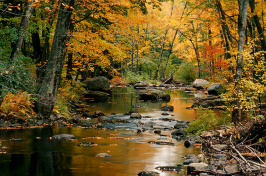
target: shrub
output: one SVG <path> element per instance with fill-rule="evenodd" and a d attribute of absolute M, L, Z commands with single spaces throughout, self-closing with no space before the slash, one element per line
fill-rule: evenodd
<path fill-rule="evenodd" d="M 196 111 L 198 116 L 197 120 L 193 121 L 187 129 L 187 133 L 199 135 L 200 133 L 204 131 L 215 130 L 224 125 L 232 125 L 231 120 L 231 114 L 226 112 L 222 113 L 218 115 L 211 110 L 210 109 L 204 110 L 200 109 Z"/>
<path fill-rule="evenodd" d="M 117 76 L 113 77 L 110 81 L 112 85 L 123 85 L 124 83 L 123 79 L 120 77 Z"/>
<path fill-rule="evenodd" d="M 130 84 L 134 84 L 138 82 L 139 81 L 145 81 L 149 79 L 149 77 L 147 73 L 143 72 L 139 74 L 134 73 L 136 72 L 127 71 L 125 75 L 125 81 Z"/>
<path fill-rule="evenodd" d="M 70 114 L 70 105 L 73 104 L 78 103 L 78 100 L 79 102 L 81 96 L 86 92 L 84 87 L 82 83 L 77 83 L 73 81 L 71 83 L 67 81 L 64 81 L 61 86 L 58 90 L 57 98 L 55 102 L 55 105 L 53 111 L 54 114 L 60 114 L 67 118 L 69 118 Z"/>
<path fill-rule="evenodd" d="M 29 95 L 30 94 L 24 93 L 26 92 L 21 92 L 17 94 L 14 94 L 10 92 L 8 92 L 7 95 L 6 95 L 1 107 L 0 110 L 2 114 L 1 115 L 5 117 L 17 117 L 22 119 L 26 119 L 30 117 L 31 116 L 35 115 L 35 111 L 34 113 L 33 108 L 34 107 L 33 102 Z"/>
<path fill-rule="evenodd" d="M 196 79 L 197 75 L 196 77 L 196 71 L 197 69 L 192 63 L 188 62 L 184 62 L 186 63 L 182 63 L 179 67 L 176 73 L 177 78 L 184 82 L 184 83 L 188 84 L 192 82 Z"/>

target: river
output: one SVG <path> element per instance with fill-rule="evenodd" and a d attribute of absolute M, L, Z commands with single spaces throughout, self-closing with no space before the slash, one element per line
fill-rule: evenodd
<path fill-rule="evenodd" d="M 150 144 L 149 141 L 155 141 L 160 140 L 160 136 L 155 134 L 153 130 L 147 130 L 139 134 L 135 133 L 138 126 L 132 128 L 132 124 L 121 124 L 114 125 L 112 130 L 95 129 L 72 127 L 73 128 L 64 127 L 42 128 L 18 130 L 0 130 L 1 146 L 5 146 L 7 153 L 0 155 L 0 176 L 7 176 L 27 175 L 34 176 L 116 176 L 135 176 L 142 171 L 154 171 L 159 172 L 161 176 L 171 176 L 176 174 L 162 172 L 154 169 L 159 166 L 175 166 L 183 163 L 184 154 L 199 153 L 198 149 L 194 148 L 184 148 L 183 141 L 178 141 L 168 136 L 166 140 L 174 142 L 175 146 Z M 161 115 L 163 111 L 159 110 L 161 106 L 165 105 L 165 102 L 143 102 L 138 100 L 138 92 L 132 88 L 113 88 L 108 102 L 102 103 L 91 103 L 88 109 L 92 112 L 97 111 L 101 111 L 107 116 L 119 117 L 123 119 L 128 119 L 128 116 L 122 115 L 131 110 L 136 110 L 143 116 L 148 116 L 152 117 L 140 119 L 143 124 L 151 124 L 154 126 L 169 127 L 173 127 L 176 122 L 162 121 L 160 118 L 164 117 L 173 119 L 190 121 L 196 118 L 196 111 L 185 109 L 191 105 L 190 101 L 194 96 L 178 90 L 166 90 L 171 96 L 171 100 L 167 104 L 174 106 L 174 111 L 165 116 Z M 57 134 L 73 134 L 77 140 L 73 141 L 65 141 L 51 140 L 50 137 Z M 97 146 L 90 147 L 78 146 L 79 142 L 95 142 Z M 106 153 L 112 156 L 107 158 L 96 157 L 97 153 Z M 172 131 L 166 130 L 161 134 L 169 135 Z M 132 108 L 132 105 L 139 105 L 141 108 Z"/>

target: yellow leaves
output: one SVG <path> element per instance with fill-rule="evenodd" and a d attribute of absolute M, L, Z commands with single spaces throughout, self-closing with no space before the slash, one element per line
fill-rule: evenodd
<path fill-rule="evenodd" d="M 28 94 L 22 92 L 17 94 L 14 94 L 10 92 L 5 96 L 5 98 L 2 104 L 0 111 L 8 116 L 11 115 L 16 116 L 20 118 L 25 118 L 31 115 L 35 115 L 34 111 L 33 110 L 33 103 L 30 98 Z"/>

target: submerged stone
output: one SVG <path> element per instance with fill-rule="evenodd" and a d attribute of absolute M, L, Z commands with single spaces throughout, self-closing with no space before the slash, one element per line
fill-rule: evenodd
<path fill-rule="evenodd" d="M 161 175 L 157 172 L 151 171 L 141 171 L 143 172 L 139 172 L 138 175 L 139 176 L 157 176 Z"/>
<path fill-rule="evenodd" d="M 93 142 L 81 142 L 83 143 L 79 143 L 78 146 L 84 146 L 89 147 L 96 146 L 98 145 Z"/>
<path fill-rule="evenodd" d="M 97 157 L 102 157 L 102 158 L 106 157 L 110 157 L 112 156 L 106 153 L 100 153 L 95 156 Z"/>
<path fill-rule="evenodd" d="M 165 111 L 173 111 L 174 109 L 174 107 L 170 105 L 166 105 L 160 108 L 162 109 L 160 110 Z"/>
<path fill-rule="evenodd" d="M 75 139 L 75 136 L 71 134 L 60 134 L 52 136 L 52 139 L 66 140 L 69 139 Z"/>
<path fill-rule="evenodd" d="M 182 166 L 159 166 L 155 168 L 155 169 L 165 172 L 170 172 L 177 173 L 181 171 L 182 170 Z"/>

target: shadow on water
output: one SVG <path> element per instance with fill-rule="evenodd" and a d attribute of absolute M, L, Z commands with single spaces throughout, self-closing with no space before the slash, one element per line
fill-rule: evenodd
<path fill-rule="evenodd" d="M 4 146 L 7 153 L 0 155 L 0 175 L 7 176 L 27 175 L 34 176 L 92 176 L 119 176 L 124 175 L 131 176 L 135 176 L 142 171 L 154 171 L 159 172 L 161 176 L 168 176 L 177 174 L 165 173 L 155 170 L 155 167 L 162 166 L 175 166 L 183 163 L 182 155 L 200 152 L 194 148 L 185 148 L 182 141 L 178 141 L 169 137 L 166 139 L 175 144 L 172 146 L 149 144 L 148 141 L 155 141 L 160 139 L 161 137 L 150 130 L 137 134 L 135 129 L 122 129 L 112 130 L 90 129 L 78 128 L 54 127 L 52 128 L 16 130 L 1 130 L 0 133 L 1 140 L 0 145 Z M 166 104 L 165 102 L 142 102 L 138 100 L 138 92 L 131 88 L 115 88 L 112 93 L 109 103 L 94 103 L 91 107 L 91 111 L 99 110 L 107 114 L 115 113 L 122 114 L 131 110 L 131 99 L 133 105 L 138 103 L 142 108 L 135 108 L 143 115 L 151 115 L 154 120 L 154 123 L 162 117 L 160 107 Z M 174 111 L 169 113 L 171 118 L 182 120 L 191 120 L 195 119 L 195 114 L 194 110 L 187 110 L 186 107 L 190 106 L 190 100 L 192 96 L 183 95 L 183 92 L 166 90 L 172 96 L 171 101 L 166 103 L 174 106 Z M 77 141 L 67 141 L 51 140 L 50 137 L 57 134 L 72 134 L 76 137 Z M 90 147 L 78 146 L 79 142 L 89 142 L 96 142 L 97 146 Z M 103 158 L 95 157 L 99 153 L 107 153 L 112 157 Z M 161 131 L 165 136 L 170 135 L 171 131 Z M 9 140 L 13 138 L 23 140 Z"/>

